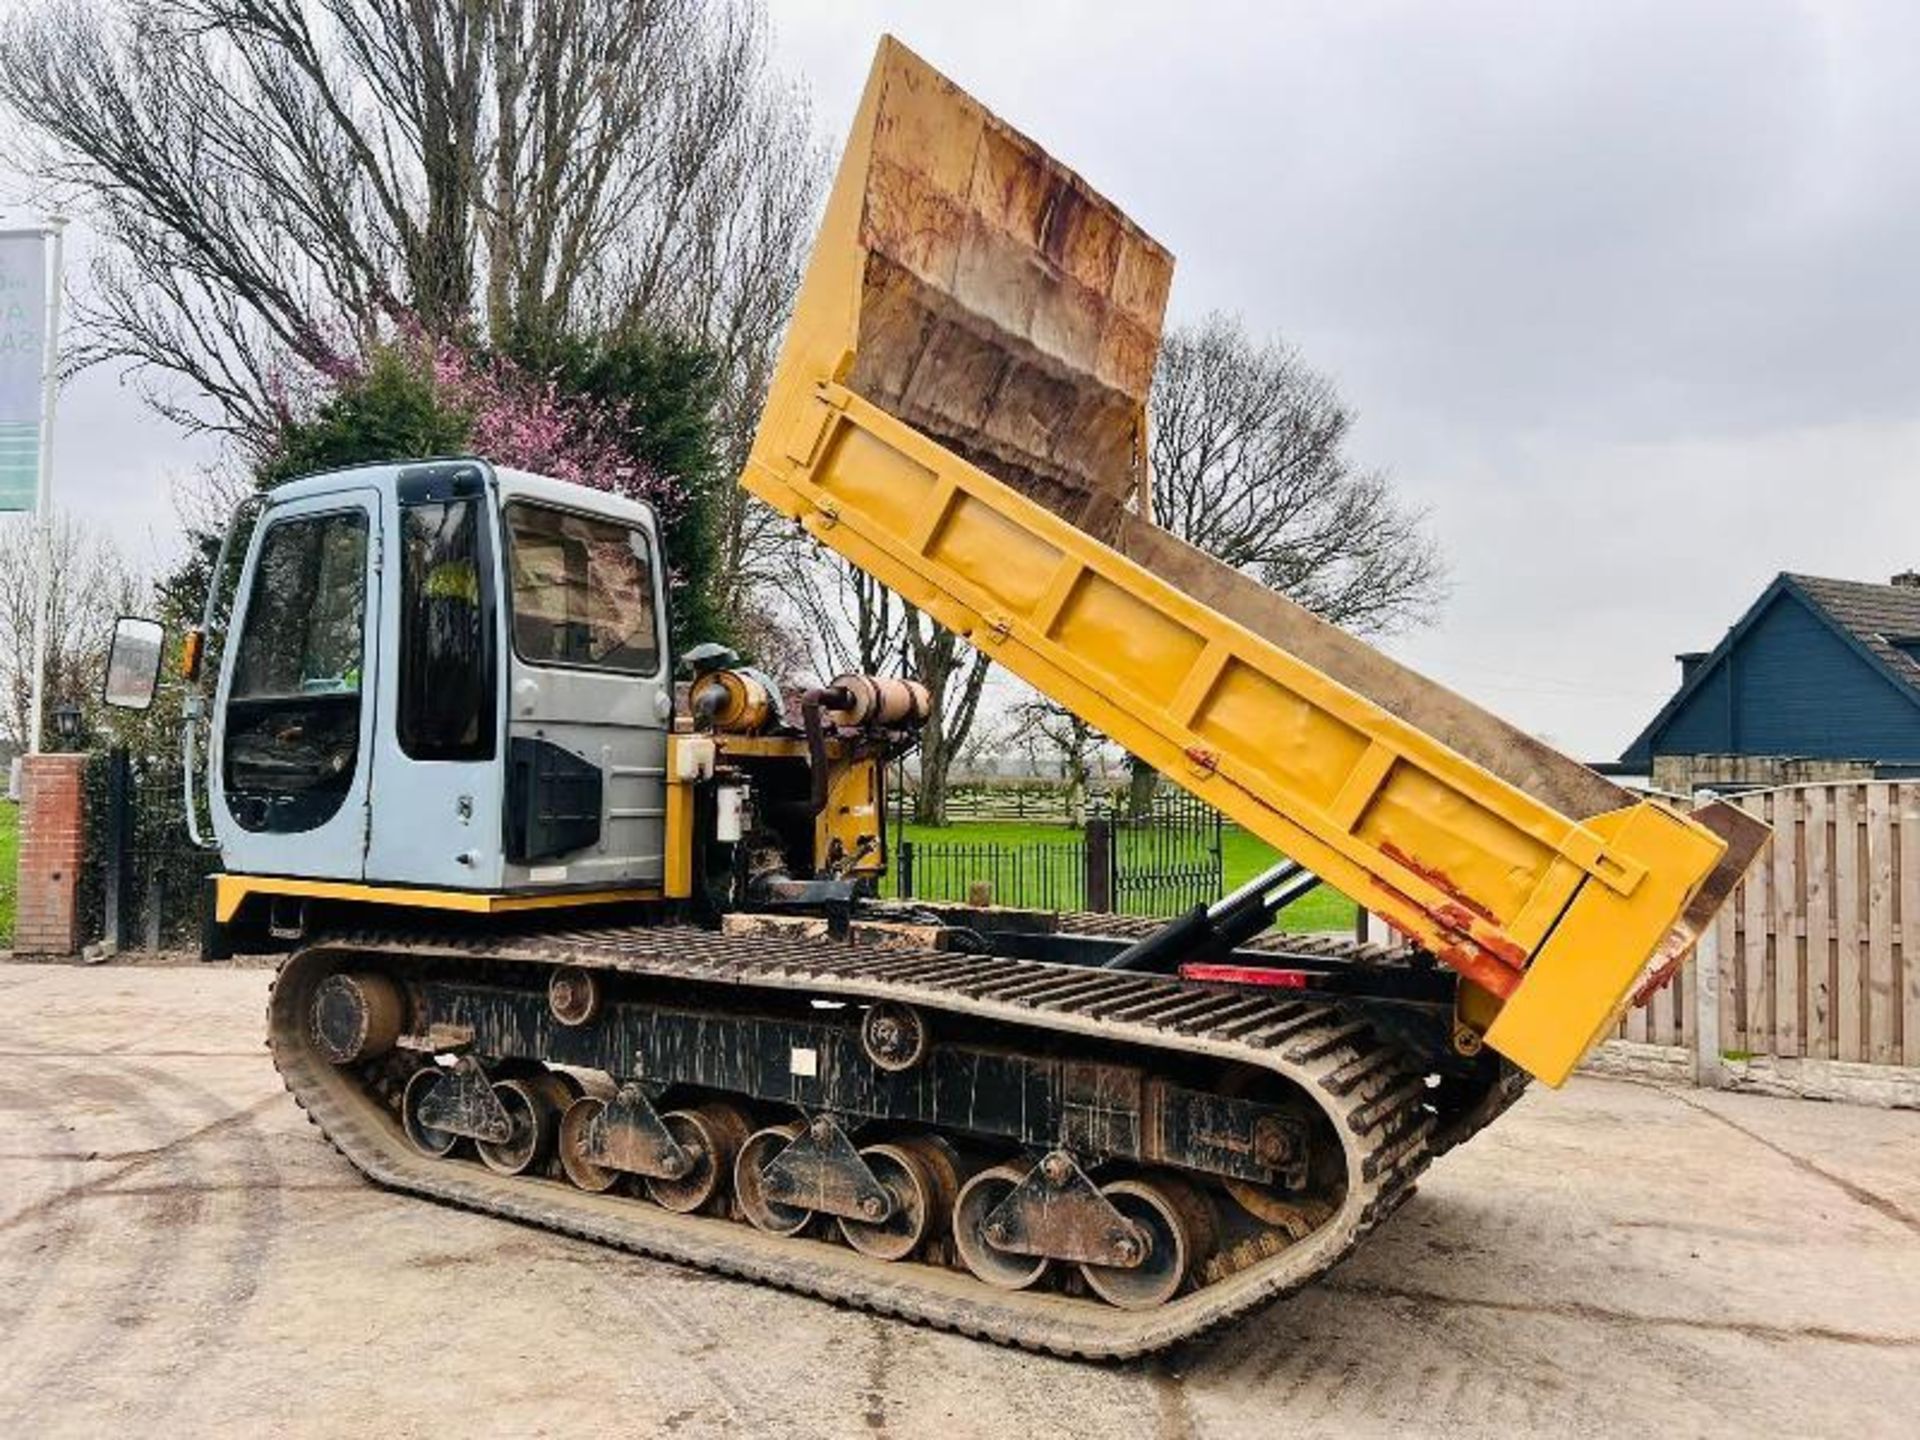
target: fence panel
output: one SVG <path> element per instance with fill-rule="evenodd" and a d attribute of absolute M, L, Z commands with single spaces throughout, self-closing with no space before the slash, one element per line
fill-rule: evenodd
<path fill-rule="evenodd" d="M 1920 782 L 1872 781 L 1789 787 L 1739 796 L 1735 802 L 1773 826 L 1773 839 L 1719 919 L 1721 1044 L 1746 1055 L 1920 1066 Z M 1646 1010 L 1628 1015 L 1618 1034 L 1663 1045 L 1692 1043 L 1694 992 L 1691 961 Z"/>
<path fill-rule="evenodd" d="M 187 837 L 180 765 L 174 756 L 131 756 L 127 762 L 126 820 L 116 849 L 109 800 L 114 761 L 110 752 L 90 755 L 86 775 L 86 859 L 80 889 L 83 939 L 88 942 L 109 938 L 109 899 L 116 899 L 124 945 L 137 951 L 197 947 L 206 900 L 204 878 L 217 867 L 217 856 L 195 848 Z M 112 897 L 115 864 L 121 865 L 118 897 Z"/>
<path fill-rule="evenodd" d="M 1224 824 L 1218 811 L 1171 786 L 1137 816 L 1096 800 L 1086 830 L 1060 827 L 1060 840 L 970 840 L 961 825 L 935 839 L 903 839 L 896 850 L 893 884 L 898 897 L 948 901 L 965 901 L 977 884 L 989 885 L 996 904 L 1022 908 L 1111 911 L 1135 916 L 1170 917 L 1219 898 L 1224 885 Z"/>
<path fill-rule="evenodd" d="M 1113 842 L 1112 873 L 1113 908 L 1117 913 L 1144 916 L 1172 916 L 1218 899 L 1224 888 L 1224 838 L 1220 811 L 1184 791 L 1165 785 L 1144 812 L 1134 817 L 1117 812 L 1112 820 Z"/>
<path fill-rule="evenodd" d="M 977 885 L 988 886 L 993 904 L 1038 909 L 1085 910 L 1086 846 L 1081 841 L 1000 843 L 902 841 L 895 871 L 896 892 L 900 897 L 967 903 Z"/>

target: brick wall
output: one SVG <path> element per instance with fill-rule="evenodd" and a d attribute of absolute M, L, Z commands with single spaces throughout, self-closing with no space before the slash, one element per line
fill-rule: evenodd
<path fill-rule="evenodd" d="M 17 905 L 13 946 L 16 954 L 72 955 L 80 946 L 78 891 L 84 843 L 83 784 L 86 756 L 75 754 L 46 754 L 23 758 Z"/>

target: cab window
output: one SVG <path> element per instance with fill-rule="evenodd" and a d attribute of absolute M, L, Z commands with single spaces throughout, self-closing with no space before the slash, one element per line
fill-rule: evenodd
<path fill-rule="evenodd" d="M 497 709 L 492 581 L 484 512 L 478 498 L 405 504 L 402 508 L 402 581 L 397 734 L 403 752 L 417 761 L 486 760 L 494 756 Z"/>
<path fill-rule="evenodd" d="M 613 521 L 521 502 L 507 507 L 514 643 L 519 658 L 529 663 L 651 674 L 660 666 L 660 645 L 654 595 L 653 560 L 644 532 Z"/>
<path fill-rule="evenodd" d="M 229 811 L 244 829 L 292 833 L 315 828 L 336 813 L 350 788 L 358 759 L 366 598 L 367 516 L 356 509 L 272 521 L 262 536 L 236 650 L 226 715 L 223 776 Z"/>

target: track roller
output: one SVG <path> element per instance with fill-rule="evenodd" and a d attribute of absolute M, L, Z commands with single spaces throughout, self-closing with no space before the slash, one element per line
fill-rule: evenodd
<path fill-rule="evenodd" d="M 598 1016 L 602 1001 L 601 982 L 593 972 L 578 967 L 562 966 L 553 971 L 548 984 L 549 1007 L 555 1019 L 565 1026 L 576 1027 L 588 1024 Z"/>
<path fill-rule="evenodd" d="M 987 1218 L 1023 1181 L 1026 1171 L 1018 1165 L 1010 1164 L 989 1168 L 972 1177 L 960 1191 L 954 1208 L 953 1235 L 961 1260 L 974 1275 L 989 1284 L 1004 1290 L 1021 1290 L 1035 1284 L 1048 1271 L 1051 1261 L 1046 1257 L 1000 1251 L 987 1233 Z"/>
<path fill-rule="evenodd" d="M 710 1207 L 731 1173 L 749 1130 L 749 1123 L 736 1107 L 726 1104 L 712 1104 L 665 1113 L 660 1120 L 695 1163 L 687 1174 L 677 1179 L 647 1177 L 644 1183 L 649 1198 L 666 1209 L 678 1213 L 691 1213 Z"/>
<path fill-rule="evenodd" d="M 881 1001 L 870 1007 L 863 1018 L 861 1030 L 861 1045 L 866 1056 L 877 1068 L 892 1073 L 907 1071 L 925 1060 L 930 1044 L 929 1027 L 924 1016 L 913 1007 L 889 1001 Z"/>
<path fill-rule="evenodd" d="M 850 1246 L 868 1256 L 890 1261 L 903 1259 L 915 1252 L 931 1234 L 937 1233 L 953 1196 L 950 1188 L 943 1194 L 942 1185 L 923 1151 L 906 1145 L 880 1144 L 861 1149 L 860 1155 L 893 1199 L 893 1213 L 884 1221 L 870 1222 L 844 1217 L 837 1219 L 840 1232 Z"/>
<path fill-rule="evenodd" d="M 745 1216 L 757 1228 L 777 1235 L 794 1235 L 812 1218 L 812 1211 L 780 1203 L 767 1196 L 763 1173 L 767 1165 L 801 1134 L 804 1126 L 796 1121 L 770 1126 L 753 1133 L 740 1148 L 734 1167 L 736 1197 Z"/>
<path fill-rule="evenodd" d="M 503 1142 L 476 1141 L 476 1148 L 483 1162 L 497 1173 L 517 1176 L 537 1167 L 550 1154 L 560 1113 L 570 1097 L 563 1083 L 553 1076 L 542 1075 L 498 1081 L 492 1088 L 511 1124 L 510 1136 Z"/>
<path fill-rule="evenodd" d="M 430 1157 L 442 1158 L 452 1153 L 461 1138 L 457 1133 L 426 1124 L 420 1117 L 420 1105 L 434 1088 L 448 1079 L 447 1072 L 429 1064 L 414 1072 L 407 1082 L 402 1101 L 403 1124 L 408 1138 L 417 1150 Z"/>
<path fill-rule="evenodd" d="M 1133 1310 L 1153 1309 L 1176 1295 L 1198 1259 L 1213 1247 L 1212 1224 L 1203 1199 L 1178 1179 L 1158 1178 L 1121 1180 L 1101 1188 L 1103 1197 L 1148 1235 L 1147 1254 L 1139 1265 L 1126 1268 L 1084 1263 L 1077 1267 L 1094 1293 L 1119 1308 Z"/>
<path fill-rule="evenodd" d="M 585 1152 L 586 1125 L 607 1106 L 608 1096 L 588 1093 L 573 1101 L 561 1115 L 558 1133 L 558 1150 L 564 1175 L 579 1189 L 597 1193 L 611 1189 L 620 1177 L 620 1172 L 587 1159 Z"/>

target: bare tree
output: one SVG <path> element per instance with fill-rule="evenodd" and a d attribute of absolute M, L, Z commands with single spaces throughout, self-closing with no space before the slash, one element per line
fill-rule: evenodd
<path fill-rule="evenodd" d="M 1401 502 L 1384 472 L 1359 466 L 1348 453 L 1355 413 L 1341 400 L 1332 383 L 1281 342 L 1255 343 L 1238 320 L 1215 314 L 1197 325 L 1176 327 L 1165 336 L 1150 395 L 1153 520 L 1163 528 L 1287 595 L 1327 619 L 1359 633 L 1384 633 L 1428 619 L 1444 594 L 1444 566 L 1421 513 Z"/>
<path fill-rule="evenodd" d="M 136 610 L 145 590 L 141 579 L 109 540 L 93 533 L 70 515 L 55 519 L 51 536 L 52 575 L 45 684 L 45 714 L 71 703 L 97 726 L 105 659 L 115 617 Z M 37 526 L 24 515 L 0 526 L 0 692 L 5 698 L 0 723 L 9 742 L 26 749 L 30 722 L 36 598 L 42 556 Z"/>
<path fill-rule="evenodd" d="M 1058 763 L 1064 786 L 1064 800 L 1068 823 L 1075 827 L 1084 826 L 1091 785 L 1106 737 L 1088 722 L 1068 709 L 1036 693 L 1012 706 L 1008 716 L 1037 770 L 1050 760 Z"/>
<path fill-rule="evenodd" d="M 566 331 L 643 323 L 691 334 L 719 352 L 727 380 L 721 425 L 725 464 L 740 464 L 802 265 L 823 170 L 802 97 L 769 73 L 764 11 L 751 0 L 37 0 L 0 35 L 0 95 L 39 138 L 28 161 L 106 237 L 81 316 L 87 341 L 78 358 L 130 363 L 166 414 L 256 446 L 270 436 L 288 389 L 406 321 L 437 335 L 470 334 L 529 358 Z M 748 577 L 766 564 L 767 525 L 730 492 L 723 524 L 724 573 Z"/>

